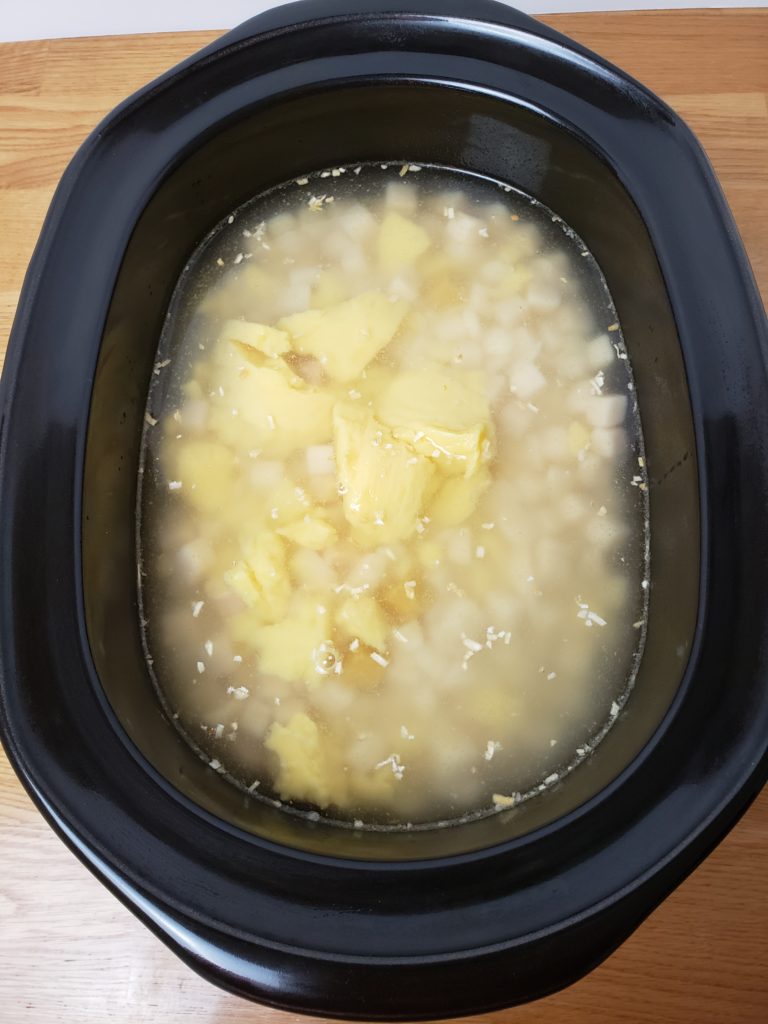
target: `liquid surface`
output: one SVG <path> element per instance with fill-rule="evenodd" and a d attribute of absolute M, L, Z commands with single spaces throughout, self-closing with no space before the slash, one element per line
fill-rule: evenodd
<path fill-rule="evenodd" d="M 258 798 L 282 802 L 301 812 L 362 826 L 407 827 L 494 812 L 559 783 L 613 722 L 628 693 L 641 648 L 646 597 L 646 477 L 632 379 L 614 309 L 598 267 L 582 244 L 552 212 L 504 186 L 436 168 L 374 166 L 327 171 L 283 186 L 239 209 L 202 244 L 176 289 L 148 398 L 140 506 L 141 597 L 146 649 L 157 685 L 179 728 L 211 766 Z"/>

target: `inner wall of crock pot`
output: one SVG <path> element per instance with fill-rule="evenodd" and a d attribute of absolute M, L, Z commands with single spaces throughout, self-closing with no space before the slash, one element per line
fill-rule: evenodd
<path fill-rule="evenodd" d="M 565 815 L 608 785 L 648 742 L 677 691 L 691 645 L 697 610 L 699 533 L 694 438 L 684 369 L 674 321 L 650 238 L 631 198 L 607 165 L 576 136 L 515 104 L 446 86 L 381 84 L 316 92 L 251 112 L 214 133 L 181 163 L 152 197 L 133 232 L 114 293 L 95 376 L 86 453 L 83 531 L 83 564 L 87 627 L 96 669 L 113 711 L 136 748 L 172 786 L 198 806 L 247 831 L 301 848 L 342 856 L 429 857 L 477 849 L 521 835 Z M 644 655 L 628 707 L 592 756 L 559 787 L 509 812 L 440 831 L 382 835 L 354 833 L 296 819 L 276 809 L 246 798 L 202 762 L 169 723 L 148 674 L 142 652 L 137 599 L 135 524 L 137 474 L 145 400 L 165 314 L 179 275 L 196 246 L 222 216 L 264 189 L 313 169 L 350 162 L 399 159 L 441 164 L 506 181 L 548 205 L 581 236 L 602 267 L 620 318 L 634 373 L 645 439 L 650 488 L 651 596 Z M 450 125 L 450 131 L 434 132 L 434 125 Z"/>

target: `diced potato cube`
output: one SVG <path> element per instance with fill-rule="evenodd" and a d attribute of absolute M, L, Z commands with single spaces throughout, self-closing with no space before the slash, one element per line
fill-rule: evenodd
<path fill-rule="evenodd" d="M 628 400 L 625 395 L 613 394 L 593 397 L 586 406 L 586 416 L 592 426 L 600 428 L 607 428 L 619 426 L 624 422 L 628 406 Z"/>
<path fill-rule="evenodd" d="M 385 616 L 375 599 L 367 595 L 356 597 L 351 597 L 344 601 L 336 614 L 337 624 L 343 628 L 350 637 L 357 638 L 370 647 L 383 653 L 387 648 L 387 640 L 390 632 Z"/>
<path fill-rule="evenodd" d="M 452 244 L 453 254 L 459 256 L 460 252 L 466 258 L 467 250 L 470 250 L 479 239 L 479 232 L 484 226 L 484 222 L 480 219 L 457 210 L 454 217 L 446 221 L 445 228 L 445 235 Z"/>
<path fill-rule="evenodd" d="M 263 324 L 234 319 L 229 319 L 224 323 L 220 337 L 222 340 L 240 343 L 269 357 L 277 357 L 290 350 L 288 335 L 284 332 Z"/>
<path fill-rule="evenodd" d="M 198 536 L 184 544 L 178 549 L 176 563 L 181 571 L 189 582 L 195 582 L 201 579 L 210 569 L 214 562 L 214 553 L 209 541 L 202 537 Z"/>
<path fill-rule="evenodd" d="M 597 370 L 602 369 L 610 365 L 617 358 L 609 334 L 600 334 L 586 344 L 586 351 L 588 362 L 593 370 Z"/>
<path fill-rule="evenodd" d="M 426 489 L 433 471 L 428 461 L 391 436 L 365 408 L 339 402 L 334 411 L 334 429 L 339 483 L 342 489 L 345 518 L 352 525 L 355 539 L 365 546 L 407 538 L 414 532 L 419 514 L 423 507 Z"/>
<path fill-rule="evenodd" d="M 396 645 L 400 645 L 402 650 L 406 652 L 406 657 L 410 657 L 418 650 L 424 647 L 424 633 L 420 622 L 416 620 L 411 620 L 400 625 L 397 630 L 397 634 L 394 638 Z"/>
<path fill-rule="evenodd" d="M 435 525 L 449 527 L 461 525 L 474 511 L 481 495 L 490 482 L 490 474 L 483 469 L 468 478 L 462 477 L 450 477 L 444 481 L 429 507 L 429 515 Z"/>
<path fill-rule="evenodd" d="M 431 241 L 427 232 L 414 222 L 395 211 L 389 211 L 384 218 L 378 237 L 378 251 L 379 265 L 384 272 L 391 273 L 412 263 L 430 247 Z"/>
<path fill-rule="evenodd" d="M 511 370 L 509 378 L 510 391 L 524 402 L 528 401 L 546 385 L 546 379 L 533 360 L 520 363 Z"/>
<path fill-rule="evenodd" d="M 522 221 L 512 222 L 510 238 L 500 251 L 500 258 L 515 265 L 518 260 L 532 256 L 541 249 L 542 243 L 540 230 L 531 221 Z"/>
<path fill-rule="evenodd" d="M 387 207 L 398 210 L 402 213 L 413 213 L 417 210 L 419 198 L 417 190 L 411 185 L 404 181 L 404 175 L 407 171 L 407 166 L 405 172 L 401 169 L 401 180 L 388 183 L 385 190 L 385 203 Z"/>
<path fill-rule="evenodd" d="M 385 576 L 390 579 L 409 579 L 416 564 L 414 546 L 402 543 L 391 543 L 383 546 L 375 554 L 383 554 L 386 560 Z"/>
<path fill-rule="evenodd" d="M 285 464 L 280 460 L 270 460 L 262 458 L 257 458 L 249 461 L 245 475 L 250 486 L 258 492 L 269 494 L 275 487 L 279 486 L 285 477 L 286 471 Z"/>
<path fill-rule="evenodd" d="M 271 625 L 262 626 L 257 633 L 256 641 L 259 654 L 259 667 L 262 672 L 274 675 L 286 680 L 303 680 L 309 685 L 316 685 L 322 678 L 322 673 L 317 671 L 316 661 L 321 645 L 327 642 L 330 627 L 328 614 L 321 611 L 321 607 L 315 599 L 303 596 L 297 600 L 281 620 Z"/>
<path fill-rule="evenodd" d="M 307 448 L 306 455 L 306 459 L 307 471 L 312 475 L 335 474 L 336 469 L 334 452 L 332 443 L 325 445 L 314 445 Z"/>
<path fill-rule="evenodd" d="M 627 448 L 627 440 L 625 431 L 621 428 L 599 428 L 592 431 L 591 438 L 591 446 L 597 454 L 605 458 L 616 458 Z"/>
<path fill-rule="evenodd" d="M 353 202 L 345 206 L 339 218 L 342 227 L 352 240 L 359 242 L 364 241 L 376 231 L 378 227 L 376 220 L 368 207 L 360 202 Z"/>
<path fill-rule="evenodd" d="M 543 313 L 550 313 L 561 305 L 562 299 L 562 288 L 556 283 L 543 280 L 532 280 L 526 294 L 526 299 L 531 310 Z"/>
<path fill-rule="evenodd" d="M 302 354 L 315 356 L 332 379 L 342 382 L 352 381 L 380 351 L 388 345 L 397 331 L 408 307 L 404 301 L 391 302 L 382 292 L 369 291 L 331 307 L 320 310 L 312 310 L 284 318 L 278 322 L 279 328 L 289 333 L 293 349 Z"/>
<path fill-rule="evenodd" d="M 499 284 L 500 291 L 504 294 L 509 295 L 521 294 L 532 279 L 532 272 L 528 269 L 524 267 L 514 267 L 508 269 L 503 276 Z"/>
<path fill-rule="evenodd" d="M 366 552 L 363 556 L 355 559 L 354 563 L 350 565 L 346 581 L 347 586 L 354 589 L 360 588 L 374 590 L 381 584 L 390 569 L 391 562 L 383 548 L 378 550 Z"/>
<path fill-rule="evenodd" d="M 176 451 L 176 477 L 182 484 L 182 493 L 187 501 L 202 512 L 210 513 L 220 508 L 231 500 L 231 493 L 235 475 L 235 459 L 231 450 L 218 442 L 197 440 L 184 442 Z"/>
<path fill-rule="evenodd" d="M 378 417 L 393 430 L 394 436 L 408 442 L 416 451 L 436 461 L 443 473 L 470 476 L 480 464 L 489 460 L 492 454 L 490 417 L 484 374 L 472 372 L 455 373 L 436 365 L 397 374 L 379 396 L 376 408 Z"/>
<path fill-rule="evenodd" d="M 281 527 L 276 531 L 283 537 L 301 546 L 317 551 L 325 548 L 334 543 L 337 538 L 337 532 L 332 525 L 318 515 L 306 514 L 303 518 L 285 527 Z"/>
<path fill-rule="evenodd" d="M 335 474 L 319 474 L 310 476 L 308 483 L 308 488 L 314 501 L 318 504 L 324 506 L 331 506 L 335 508 L 339 498 Z"/>
<path fill-rule="evenodd" d="M 472 534 L 468 528 L 464 527 L 452 532 L 446 536 L 447 543 L 446 552 L 448 559 L 458 565 L 467 566 L 471 564 L 473 558 L 472 541 Z"/>
<path fill-rule="evenodd" d="M 276 787 L 282 799 L 292 799 L 310 802 L 321 808 L 326 808 L 332 799 L 331 772 L 327 751 L 317 725 L 309 716 L 302 712 L 296 712 L 284 726 L 277 721 L 272 725 L 264 745 L 278 756 L 279 768 L 276 778 Z"/>
<path fill-rule="evenodd" d="M 266 621 L 275 622 L 286 612 L 291 592 L 291 585 L 285 558 L 285 549 L 282 541 L 274 532 L 263 530 L 245 539 L 242 546 L 242 559 L 224 574 L 224 580 L 242 599 L 248 606 L 255 609 Z"/>

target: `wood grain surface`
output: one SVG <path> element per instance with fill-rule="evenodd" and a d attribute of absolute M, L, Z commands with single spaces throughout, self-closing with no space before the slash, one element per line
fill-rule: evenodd
<path fill-rule="evenodd" d="M 0 753 L 0 1023 L 5 1024 L 169 1024 L 193 1020 L 198 1024 L 288 1024 L 291 1015 L 251 1005 L 221 992 L 196 977 L 99 885 L 47 828 Z M 603 966 L 566 991 L 526 1007 L 487 1016 L 495 1024 L 585 1024 L 592 1021 L 620 1024 L 763 1024 L 768 1018 L 768 789 L 723 844 Z M 749 253 L 764 299 L 768 301 L 768 9 L 746 11 L 702 11 L 561 16 L 546 20 L 634 74 L 682 113 L 702 140 L 724 187 Z M 126 95 L 212 39 L 211 32 L 164 35 L 32 42 L 0 45 L 0 357 L 4 351 L 23 276 L 55 184 L 76 147 L 99 119 Z"/>

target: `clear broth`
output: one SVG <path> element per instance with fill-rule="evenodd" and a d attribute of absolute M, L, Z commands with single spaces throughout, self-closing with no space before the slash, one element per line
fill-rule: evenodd
<path fill-rule="evenodd" d="M 550 210 L 505 185 L 435 167 L 367 165 L 321 171 L 258 196 L 220 224 L 196 251 L 178 284 L 162 337 L 147 407 L 139 504 L 140 595 L 148 664 L 167 709 L 189 742 L 219 773 L 257 798 L 356 827 L 419 828 L 494 812 L 558 785 L 611 726 L 628 695 L 642 649 L 648 583 L 646 474 L 634 385 L 617 317 L 600 269 L 579 238 Z M 338 446 L 344 415 L 356 432 L 367 415 L 379 430 L 365 441 L 407 451 L 403 497 L 382 509 L 355 509 Z M 358 368 L 344 352 L 319 353 L 302 320 L 291 336 L 288 318 L 314 308 L 332 317 L 343 303 L 373 293 L 384 298 L 361 312 L 375 318 L 367 340 L 394 311 L 405 311 L 390 340 Z M 321 419 L 332 402 L 335 427 L 313 426 L 311 418 L 244 404 L 238 374 L 275 382 L 274 366 L 304 394 L 318 395 Z M 240 321 L 277 327 L 291 338 L 291 351 L 266 354 L 231 336 Z M 414 393 L 447 422 L 465 400 L 471 410 L 443 447 L 430 423 L 422 423 Z M 445 380 L 453 408 L 440 408 L 437 381 Z M 267 590 L 253 565 L 268 558 Z M 420 488 L 415 518 L 408 513 L 411 487 Z M 268 533 L 270 549 L 254 551 Z"/>

